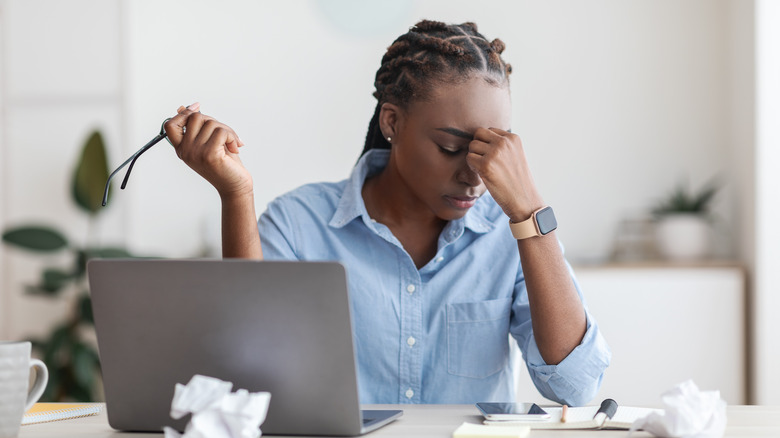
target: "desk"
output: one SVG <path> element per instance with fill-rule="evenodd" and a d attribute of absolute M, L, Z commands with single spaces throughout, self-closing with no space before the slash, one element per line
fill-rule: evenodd
<path fill-rule="evenodd" d="M 371 405 L 367 409 L 404 409 L 404 415 L 394 422 L 368 435 L 369 438 L 451 437 L 454 430 L 464 421 L 479 422 L 481 418 L 473 405 Z M 108 425 L 105 411 L 99 415 L 90 417 L 33 425 L 22 426 L 19 438 L 51 437 L 66 438 L 85 437 L 98 438 L 102 437 L 161 438 L 163 434 L 142 433 L 123 433 L 112 430 Z M 780 437 L 780 407 L 748 406 L 728 406 L 728 424 L 725 437 L 751 438 L 756 437 Z M 608 437 L 612 438 L 627 437 L 627 431 L 583 430 L 536 430 L 531 432 L 530 438 L 556 437 L 561 438 L 583 437 L 588 438 Z M 644 438 L 652 436 L 644 432 L 631 435 L 637 438 Z"/>

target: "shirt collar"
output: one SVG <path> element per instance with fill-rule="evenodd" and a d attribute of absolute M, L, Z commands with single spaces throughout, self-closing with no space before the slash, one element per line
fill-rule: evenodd
<path fill-rule="evenodd" d="M 356 218 L 363 216 L 366 221 L 370 221 L 362 195 L 362 188 L 366 178 L 370 175 L 377 173 L 386 166 L 390 155 L 390 150 L 372 149 L 365 153 L 359 160 L 353 169 L 350 176 L 346 181 L 338 205 L 334 214 L 328 225 L 335 228 L 341 228 Z"/>
<path fill-rule="evenodd" d="M 341 228 L 358 217 L 363 217 L 365 223 L 372 221 L 368 215 L 362 195 L 362 187 L 367 177 L 376 174 L 386 167 L 390 156 L 390 149 L 372 149 L 364 154 L 353 169 L 350 176 L 346 181 L 336 210 L 328 225 L 335 228 Z M 494 224 L 487 218 L 483 212 L 486 203 L 491 202 L 492 198 L 486 193 L 477 202 L 464 217 L 450 222 L 446 228 L 449 232 L 454 232 L 454 237 L 459 237 L 465 227 L 476 233 L 486 233 L 494 228 Z"/>

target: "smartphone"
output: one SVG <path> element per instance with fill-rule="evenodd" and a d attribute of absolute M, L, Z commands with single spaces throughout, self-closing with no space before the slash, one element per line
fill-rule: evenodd
<path fill-rule="evenodd" d="M 485 419 L 489 420 L 508 421 L 541 421 L 550 419 L 550 414 L 545 411 L 534 403 L 508 403 L 486 402 L 475 403 Z"/>

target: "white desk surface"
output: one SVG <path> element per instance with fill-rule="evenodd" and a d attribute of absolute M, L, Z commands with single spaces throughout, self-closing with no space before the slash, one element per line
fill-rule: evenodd
<path fill-rule="evenodd" d="M 451 437 L 454 430 L 465 421 L 476 423 L 482 421 L 475 406 L 471 405 L 367 405 L 367 409 L 401 409 L 405 412 L 401 418 L 386 426 L 366 436 L 373 438 L 402 437 Z M 18 438 L 49 437 L 69 438 L 74 437 L 118 437 L 141 438 L 149 437 L 162 438 L 160 433 L 123 433 L 112 430 L 107 423 L 105 409 L 101 414 L 89 417 L 22 426 Z M 769 407 L 761 406 L 728 406 L 728 422 L 725 437 L 780 437 L 780 406 Z M 533 430 L 529 438 L 556 437 L 568 438 L 577 437 L 593 438 L 604 437 L 615 438 L 628 436 L 628 431 L 602 430 Z M 636 438 L 651 437 L 648 433 L 641 432 L 631 435 Z"/>

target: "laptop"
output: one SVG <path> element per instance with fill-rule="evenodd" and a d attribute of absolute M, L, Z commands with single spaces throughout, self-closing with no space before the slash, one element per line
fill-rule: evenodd
<path fill-rule="evenodd" d="M 401 410 L 360 410 L 346 273 L 343 265 L 333 262 L 301 262 L 230 260 L 91 260 L 88 264 L 88 274 L 103 377 L 108 421 L 113 429 L 131 431 L 161 431 L 164 425 L 183 430 L 190 417 L 176 421 L 169 416 L 175 383 L 186 384 L 195 373 L 233 382 L 233 391 L 243 388 L 251 392 L 266 391 L 272 393 L 267 417 L 261 428 L 263 434 L 307 435 L 360 435 L 376 429 L 401 416 Z"/>

